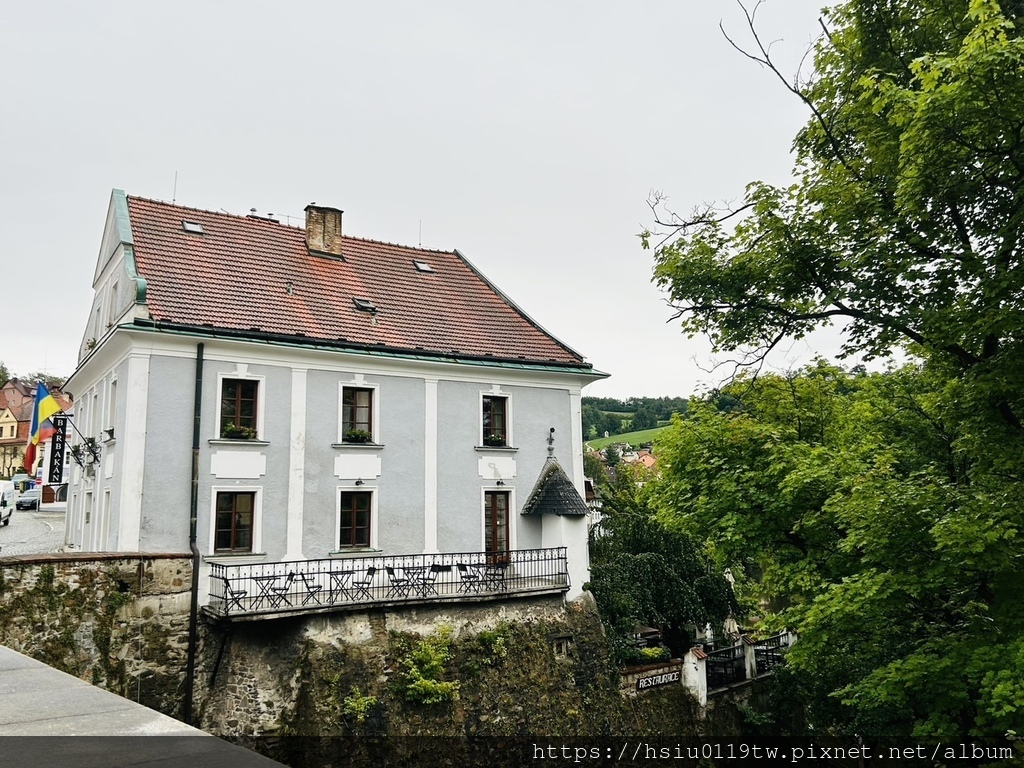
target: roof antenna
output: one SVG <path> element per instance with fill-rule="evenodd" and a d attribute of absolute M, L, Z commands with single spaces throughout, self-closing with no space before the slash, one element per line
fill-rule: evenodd
<path fill-rule="evenodd" d="M 420 219 L 419 222 L 419 230 L 418 247 L 422 248 L 422 219 Z"/>
<path fill-rule="evenodd" d="M 174 176 L 174 182 L 172 194 L 172 206 L 176 201 L 176 193 L 177 179 L 178 173 L 176 169 Z"/>

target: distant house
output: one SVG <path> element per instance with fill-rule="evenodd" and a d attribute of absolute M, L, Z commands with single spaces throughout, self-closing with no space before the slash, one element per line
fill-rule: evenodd
<path fill-rule="evenodd" d="M 16 474 L 24 472 L 23 466 L 25 449 L 27 442 L 31 416 L 31 403 L 18 406 L 11 405 L 0 391 L 0 477 L 9 478 Z"/>
<path fill-rule="evenodd" d="M 27 442 L 31 425 L 35 394 L 35 384 L 13 377 L 0 386 L 0 476 L 9 478 L 13 475 L 25 472 L 34 476 L 34 467 L 27 471 L 23 466 Z M 50 392 L 66 411 L 71 411 L 71 401 L 60 391 L 53 387 Z M 38 455 L 36 467 L 42 462 L 47 454 L 45 445 Z"/>
<path fill-rule="evenodd" d="M 445 568 L 466 562 L 502 562 L 519 551 L 557 551 L 567 562 L 566 592 L 577 595 L 588 577 L 581 423 L 581 387 L 605 375 L 538 325 L 457 251 L 427 250 L 344 235 L 341 210 L 310 204 L 303 229 L 264 217 L 228 215 L 139 198 L 113 191 L 93 280 L 94 300 L 82 339 L 78 367 L 65 386 L 75 394 L 80 464 L 74 468 L 67 518 L 69 538 L 82 550 L 187 552 L 192 530 L 205 567 L 230 577 L 244 567 L 277 563 L 452 554 Z"/>

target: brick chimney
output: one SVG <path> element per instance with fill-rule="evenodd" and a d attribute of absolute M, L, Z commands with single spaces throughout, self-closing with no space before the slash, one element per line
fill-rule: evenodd
<path fill-rule="evenodd" d="M 343 211 L 335 208 L 319 206 L 312 203 L 305 207 L 306 222 L 305 227 L 307 246 L 310 251 L 337 257 L 343 257 L 341 249 L 342 237 L 342 217 Z"/>

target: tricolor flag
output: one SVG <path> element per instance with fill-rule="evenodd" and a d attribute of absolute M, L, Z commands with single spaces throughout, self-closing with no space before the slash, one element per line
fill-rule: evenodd
<path fill-rule="evenodd" d="M 36 460 L 37 446 L 51 437 L 56 431 L 49 418 L 63 410 L 49 392 L 45 385 L 38 381 L 29 438 L 25 455 L 24 466 L 29 473 L 33 472 Z"/>

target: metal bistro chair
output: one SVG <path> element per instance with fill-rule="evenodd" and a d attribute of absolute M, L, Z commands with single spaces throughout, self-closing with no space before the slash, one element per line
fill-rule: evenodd
<path fill-rule="evenodd" d="M 234 606 L 240 611 L 246 610 L 240 601 L 247 596 L 247 590 L 234 588 L 229 579 L 225 576 L 220 576 L 225 586 L 225 596 L 226 604 L 225 613 L 229 613 Z"/>
<path fill-rule="evenodd" d="M 396 570 L 390 566 L 386 566 L 385 569 L 388 575 L 390 587 L 387 597 L 408 597 L 413 586 L 412 582 L 408 577 L 397 575 Z"/>
<path fill-rule="evenodd" d="M 269 600 L 271 607 L 276 608 L 280 607 L 282 603 L 292 606 L 292 604 L 288 597 L 288 593 L 295 578 L 296 574 L 290 571 L 282 584 L 276 584 L 270 587 L 270 591 L 271 595 Z"/>
<path fill-rule="evenodd" d="M 319 594 L 323 590 L 323 585 L 316 582 L 312 575 L 303 572 L 298 574 L 298 577 L 306 589 L 306 593 L 303 598 L 302 605 L 307 605 L 311 600 L 318 604 L 322 604 Z"/>
<path fill-rule="evenodd" d="M 464 563 L 458 563 L 457 566 L 460 576 L 459 592 L 464 593 L 479 593 L 482 587 L 480 574 L 478 570 Z"/>
<path fill-rule="evenodd" d="M 352 580 L 351 585 L 357 595 L 363 597 L 368 600 L 373 600 L 373 596 L 369 590 L 373 583 L 375 574 L 377 569 L 371 566 L 366 569 L 363 579 Z"/>
<path fill-rule="evenodd" d="M 432 564 L 429 568 L 421 574 L 415 585 L 416 590 L 421 597 L 425 597 L 432 595 L 437 596 L 438 594 L 435 584 L 439 574 L 443 571 L 450 570 L 450 566 L 444 566 L 436 564 Z"/>
<path fill-rule="evenodd" d="M 484 567 L 483 576 L 483 584 L 486 589 L 496 591 L 507 591 L 507 582 L 508 562 L 504 560 L 496 560 L 495 562 L 489 563 Z"/>

